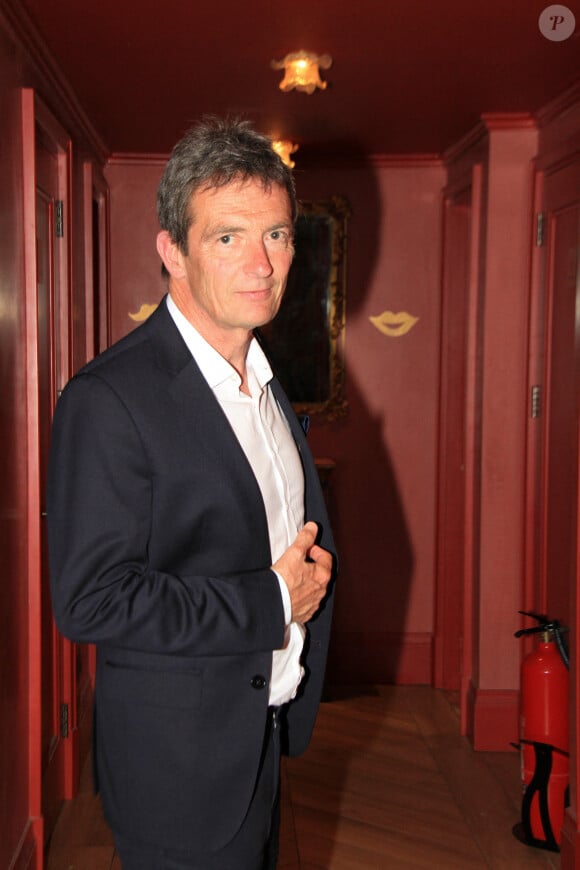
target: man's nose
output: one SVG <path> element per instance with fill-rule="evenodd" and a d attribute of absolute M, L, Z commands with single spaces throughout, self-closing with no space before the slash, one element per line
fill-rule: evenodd
<path fill-rule="evenodd" d="M 252 242 L 249 248 L 246 263 L 246 269 L 249 273 L 258 275 L 262 277 L 266 277 L 272 274 L 273 269 L 266 246 L 263 240 Z"/>

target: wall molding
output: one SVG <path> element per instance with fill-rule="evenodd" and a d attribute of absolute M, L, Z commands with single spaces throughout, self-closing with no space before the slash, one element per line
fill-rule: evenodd
<path fill-rule="evenodd" d="M 539 126 L 543 127 L 572 108 L 578 103 L 580 103 L 580 79 L 574 83 L 561 93 L 554 99 L 539 110 L 536 114 L 536 118 Z"/>
<path fill-rule="evenodd" d="M 346 170 L 350 169 L 371 168 L 439 168 L 444 166 L 444 160 L 439 154 L 376 154 L 363 157 L 345 155 L 344 158 L 331 155 L 323 164 L 316 164 L 305 159 L 304 166 L 297 165 L 297 170 L 306 169 L 313 170 L 317 168 Z M 107 161 L 108 166 L 164 166 L 169 158 L 170 154 L 118 152 L 112 152 Z"/>
<path fill-rule="evenodd" d="M 68 128 L 70 119 L 89 146 L 104 164 L 110 150 L 96 130 L 43 40 L 32 20 L 22 5 L 16 0 L 3 0 L 0 9 L 0 21 L 4 22 L 6 29 L 20 50 L 24 53 L 31 68 L 35 70 L 42 85 L 42 92 L 36 82 L 32 85 L 51 109 L 54 103 L 64 108 L 64 123 Z M 63 119 L 63 113 L 59 111 L 59 118 Z"/>
<path fill-rule="evenodd" d="M 442 155 L 428 153 L 422 154 L 373 154 L 369 155 L 367 163 L 374 167 L 385 168 L 434 168 L 444 166 L 444 160 Z"/>
<path fill-rule="evenodd" d="M 157 166 L 164 167 L 169 158 L 170 154 L 142 153 L 133 153 L 113 152 L 109 157 L 107 161 L 107 166 L 132 166 L 136 167 L 143 166 Z"/>
<path fill-rule="evenodd" d="M 481 115 L 481 120 L 459 140 L 448 148 L 443 155 L 443 160 L 446 165 L 457 161 L 468 152 L 479 146 L 485 145 L 490 132 L 524 129 L 535 129 L 538 125 L 535 116 L 527 112 L 499 112 L 497 113 L 485 113 Z"/>
<path fill-rule="evenodd" d="M 443 155 L 443 160 L 446 165 L 456 162 L 467 153 L 477 147 L 485 146 L 488 133 L 487 129 L 483 122 L 479 122 L 458 141 L 447 148 Z"/>
<path fill-rule="evenodd" d="M 530 112 L 497 112 L 495 113 L 485 113 L 481 115 L 482 122 L 487 130 L 492 131 L 505 130 L 534 129 L 538 126 L 535 118 Z"/>

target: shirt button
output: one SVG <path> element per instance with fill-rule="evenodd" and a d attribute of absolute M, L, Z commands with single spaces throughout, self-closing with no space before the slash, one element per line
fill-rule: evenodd
<path fill-rule="evenodd" d="M 264 676 L 260 675 L 255 675 L 251 680 L 251 684 L 252 688 L 257 689 L 262 689 L 266 686 L 267 682 Z"/>

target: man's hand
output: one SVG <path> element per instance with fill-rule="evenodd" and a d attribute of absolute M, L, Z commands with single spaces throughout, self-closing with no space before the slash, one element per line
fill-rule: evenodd
<path fill-rule="evenodd" d="M 304 623 L 311 619 L 318 609 L 331 577 L 332 567 L 332 557 L 330 553 L 315 544 L 318 528 L 315 522 L 307 522 L 298 535 L 293 543 L 273 566 L 274 570 L 280 574 L 289 590 L 292 609 L 292 621 Z"/>

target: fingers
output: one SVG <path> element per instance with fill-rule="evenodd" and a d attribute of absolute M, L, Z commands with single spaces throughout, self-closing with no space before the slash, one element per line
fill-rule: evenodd
<path fill-rule="evenodd" d="M 304 555 L 304 558 L 319 565 L 325 571 L 331 572 L 332 568 L 332 557 L 330 553 L 315 543 L 319 531 L 317 523 L 309 520 L 298 534 L 293 545 L 297 545 Z M 320 580 L 324 576 L 320 573 Z"/>
<path fill-rule="evenodd" d="M 306 581 L 291 592 L 292 616 L 292 620 L 296 622 L 306 623 L 316 613 L 325 594 L 325 586 L 313 581 Z"/>
<path fill-rule="evenodd" d="M 308 551 L 314 546 L 318 533 L 318 524 L 312 521 L 308 521 L 298 533 L 294 543 L 302 549 L 303 549 L 306 555 L 308 555 Z"/>
<path fill-rule="evenodd" d="M 318 533 L 318 525 L 312 521 L 305 524 L 296 537 L 293 543 L 280 558 L 273 567 L 285 582 L 290 594 L 293 621 L 306 622 L 316 613 L 325 594 L 332 572 L 332 555 L 315 543 Z"/>
<path fill-rule="evenodd" d="M 331 572 L 333 563 L 332 556 L 328 551 L 316 545 L 310 549 L 308 555 L 311 560 L 326 571 Z"/>

